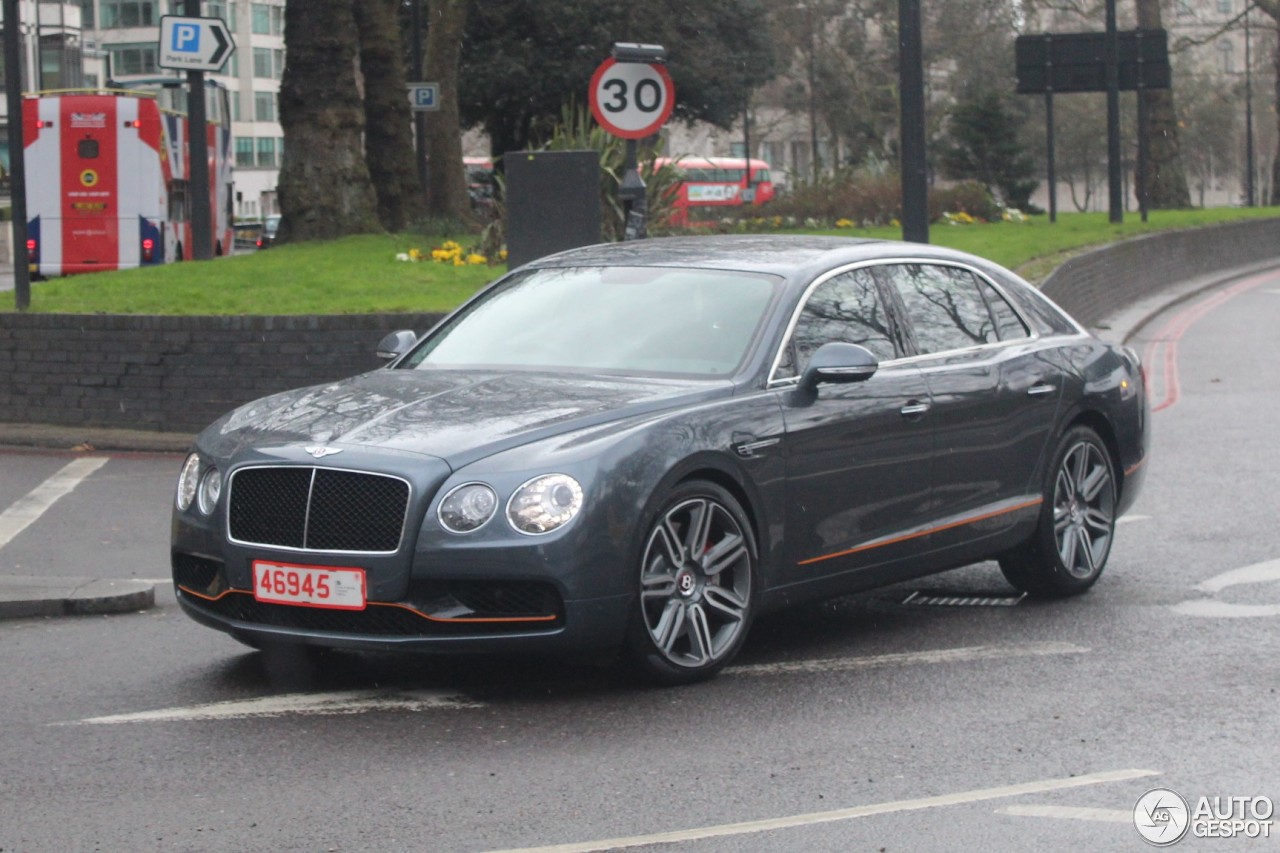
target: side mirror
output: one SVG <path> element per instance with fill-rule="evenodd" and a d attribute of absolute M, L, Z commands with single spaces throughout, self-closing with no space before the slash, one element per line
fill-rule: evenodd
<path fill-rule="evenodd" d="M 873 376 L 878 369 L 879 364 L 875 355 L 864 346 L 841 342 L 829 342 L 821 346 L 812 356 L 802 375 L 800 384 L 802 388 L 815 389 L 821 383 L 848 383 L 864 381 Z"/>
<path fill-rule="evenodd" d="M 386 360 L 393 360 L 408 352 L 417 340 L 417 336 L 412 330 L 400 330 L 387 334 L 379 343 L 375 352 L 378 358 Z"/>

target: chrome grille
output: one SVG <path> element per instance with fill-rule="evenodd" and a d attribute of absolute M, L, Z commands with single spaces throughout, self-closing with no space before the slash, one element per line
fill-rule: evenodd
<path fill-rule="evenodd" d="M 231 478 L 228 525 L 231 540 L 242 543 L 306 550 L 370 553 L 388 553 L 397 550 L 401 541 L 409 497 L 409 484 L 400 478 L 364 472 L 302 466 L 244 468 L 235 472 Z"/>

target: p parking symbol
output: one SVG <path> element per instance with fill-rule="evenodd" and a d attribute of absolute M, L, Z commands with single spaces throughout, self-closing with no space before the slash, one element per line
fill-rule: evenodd
<path fill-rule="evenodd" d="M 188 24 L 178 24 L 173 27 L 172 34 L 172 50 L 176 52 L 199 53 L 200 31 L 200 26 Z"/>

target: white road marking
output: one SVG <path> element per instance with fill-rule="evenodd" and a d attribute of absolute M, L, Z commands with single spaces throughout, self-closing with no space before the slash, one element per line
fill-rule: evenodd
<path fill-rule="evenodd" d="M 1119 810 L 1095 808 L 1046 805 L 1010 805 L 996 809 L 995 813 L 1004 815 L 1079 820 L 1095 822 L 1131 824 L 1134 818 L 1132 810 Z"/>
<path fill-rule="evenodd" d="M 1212 594 L 1235 585 L 1261 583 L 1272 581 L 1280 581 L 1280 560 L 1270 561 L 1236 569 L 1215 576 L 1196 585 L 1195 589 L 1207 593 Z"/>
<path fill-rule="evenodd" d="M 204 721 L 292 715 L 348 715 L 384 711 L 418 712 L 423 710 L 473 708 L 482 706 L 463 697 L 436 691 L 406 691 L 396 692 L 367 690 L 338 692 L 282 695 L 115 715 L 58 723 L 52 725 L 106 725 L 132 723 Z"/>
<path fill-rule="evenodd" d="M 1180 603 L 1171 607 L 1174 611 L 1183 615 L 1214 618 L 1247 618 L 1280 616 L 1280 604 L 1240 604 L 1211 599 L 1197 599 Z M 1221 573 L 1198 584 L 1193 588 L 1205 594 L 1212 595 L 1233 586 L 1280 581 L 1280 559 L 1252 565 Z"/>
<path fill-rule="evenodd" d="M 37 520 L 58 500 L 73 490 L 76 486 L 108 461 L 107 457 L 82 457 L 70 462 L 22 498 L 0 513 L 0 549 L 7 544 L 30 525 Z"/>
<path fill-rule="evenodd" d="M 989 800 L 1135 779 L 1158 775 L 1155 770 L 1127 769 L 989 788 L 938 796 L 889 802 L 838 810 L 691 829 L 576 843 L 493 851 L 489 853 L 590 853 L 660 844 L 675 844 L 713 838 L 736 836 L 843 821 L 879 815 L 974 803 Z"/>
<path fill-rule="evenodd" d="M 953 663 L 983 660 L 1075 654 L 1087 653 L 1090 649 L 1067 643 L 1050 642 L 1019 645 L 965 647 L 862 657 L 824 659 L 749 665 L 726 668 L 722 676 L 766 676 L 790 674 L 811 674 L 857 670 L 889 666 Z"/>
<path fill-rule="evenodd" d="M 1151 520 L 1151 516 L 1141 515 L 1126 515 L 1116 520 L 1117 525 L 1133 523 Z"/>

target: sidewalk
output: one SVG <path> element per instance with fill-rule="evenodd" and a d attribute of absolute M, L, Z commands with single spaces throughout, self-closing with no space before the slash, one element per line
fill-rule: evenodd
<path fill-rule="evenodd" d="M 153 584 L 140 581 L 50 577 L 0 576 L 0 619 L 25 618 L 76 615 L 94 615 L 140 611 L 153 607 L 155 600 L 155 589 Z"/>

